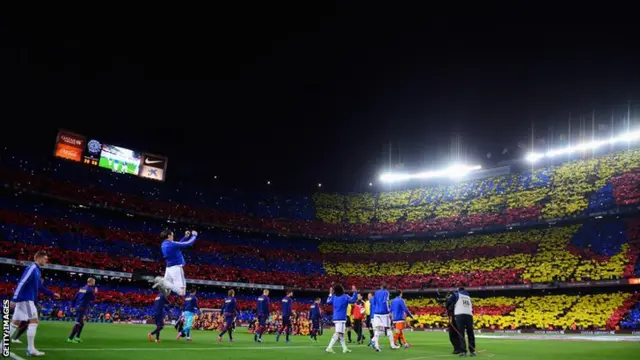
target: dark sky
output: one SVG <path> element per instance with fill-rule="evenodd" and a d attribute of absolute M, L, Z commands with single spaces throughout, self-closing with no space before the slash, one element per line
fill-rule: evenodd
<path fill-rule="evenodd" d="M 424 6 L 395 5 L 372 2 L 313 2 L 242 2 L 213 6 L 105 4 L 63 5 L 5 9 L 0 12 L 0 79 L 3 140 L 19 151 L 50 156 L 57 128 L 65 128 L 122 146 L 169 156 L 168 180 L 188 179 L 250 189 L 264 189 L 267 179 L 277 191 L 311 192 L 322 182 L 326 190 L 352 191 L 374 179 L 388 157 L 383 150 L 390 141 L 400 145 L 402 158 L 408 166 L 442 163 L 448 154 L 451 134 L 461 134 L 471 159 L 480 161 L 488 151 L 495 154 L 525 138 L 533 121 L 540 130 L 552 125 L 560 132 L 570 112 L 581 115 L 597 110 L 599 117 L 640 98 L 638 32 L 629 7 L 587 9 L 584 4 L 569 9 L 528 6 L 472 9 L 457 3 L 446 9 L 427 2 L 413 2 Z"/>

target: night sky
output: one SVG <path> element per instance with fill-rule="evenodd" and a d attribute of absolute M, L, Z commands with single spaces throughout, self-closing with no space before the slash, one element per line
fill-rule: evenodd
<path fill-rule="evenodd" d="M 527 139 L 532 123 L 546 135 L 552 126 L 556 135 L 565 130 L 569 112 L 578 117 L 597 113 L 597 122 L 607 122 L 613 110 L 617 122 L 630 100 L 634 109 L 640 102 L 639 56 L 636 20 L 625 18 L 626 8 L 584 10 L 585 4 L 564 11 L 560 8 L 467 8 L 460 3 L 445 9 L 441 5 L 392 7 L 374 2 L 327 2 L 246 2 L 205 7 L 154 3 L 148 6 L 113 3 L 5 9 L 0 10 L 0 72 L 2 141 L 18 152 L 51 156 L 58 127 L 64 128 L 120 146 L 169 156 L 168 181 L 189 181 L 228 187 L 285 192 L 313 192 L 320 181 L 326 191 L 362 191 L 388 163 L 389 141 L 393 144 L 392 158 L 411 168 L 438 166 L 449 161 L 452 134 L 460 134 L 468 160 L 485 164 L 522 155 L 516 144 Z"/>

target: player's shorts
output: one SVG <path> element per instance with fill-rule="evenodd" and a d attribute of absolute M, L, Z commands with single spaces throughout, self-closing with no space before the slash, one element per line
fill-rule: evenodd
<path fill-rule="evenodd" d="M 184 323 L 184 328 L 191 328 L 193 324 L 195 314 L 193 312 L 185 311 L 183 314 L 185 320 Z"/>
<path fill-rule="evenodd" d="M 186 288 L 186 282 L 183 268 L 180 264 L 175 266 L 167 267 L 165 273 L 164 277 L 166 281 L 177 286 L 181 288 Z"/>
<path fill-rule="evenodd" d="M 84 317 L 86 313 L 87 309 L 86 307 L 80 307 L 76 309 L 76 323 L 78 323 L 80 324 L 84 322 Z"/>
<path fill-rule="evenodd" d="M 368 329 L 371 329 L 372 327 L 371 319 L 371 315 L 367 315 L 365 320 L 365 324 Z"/>
<path fill-rule="evenodd" d="M 291 326 L 291 321 L 290 316 L 283 316 L 282 319 L 282 326 Z"/>
<path fill-rule="evenodd" d="M 311 328 L 315 330 L 318 330 L 320 327 L 320 320 L 318 319 L 312 319 L 311 322 Z"/>
<path fill-rule="evenodd" d="M 267 315 L 258 315 L 258 322 L 259 326 L 263 327 L 266 326 L 268 317 Z"/>
<path fill-rule="evenodd" d="M 349 328 L 353 327 L 352 326 L 352 323 L 350 318 L 348 316 L 346 322 L 346 327 Z"/>
<path fill-rule="evenodd" d="M 164 314 L 155 314 L 154 317 L 154 321 L 156 326 L 161 327 L 165 326 L 164 325 Z"/>
<path fill-rule="evenodd" d="M 236 316 L 230 315 L 232 316 L 225 315 L 225 322 L 227 327 L 233 327 L 234 323 L 234 317 Z"/>
<path fill-rule="evenodd" d="M 394 321 L 394 325 L 396 330 L 402 331 L 404 329 L 405 321 Z"/>
<path fill-rule="evenodd" d="M 15 303 L 15 308 L 13 316 L 13 321 L 21 321 L 38 320 L 38 312 L 35 305 L 33 301 L 23 301 Z"/>
<path fill-rule="evenodd" d="M 335 332 L 338 333 L 345 333 L 346 321 L 334 321 L 335 328 Z"/>
<path fill-rule="evenodd" d="M 379 327 L 390 328 L 390 317 L 387 313 L 386 315 L 375 315 L 373 316 L 372 325 L 377 328 Z"/>

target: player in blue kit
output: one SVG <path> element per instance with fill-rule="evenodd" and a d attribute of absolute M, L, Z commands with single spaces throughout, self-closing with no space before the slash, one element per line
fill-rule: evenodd
<path fill-rule="evenodd" d="M 72 303 L 72 309 L 75 309 L 76 315 L 76 322 L 66 342 L 75 343 L 79 343 L 83 342 L 81 339 L 81 335 L 84 325 L 84 318 L 91 302 L 95 299 L 97 291 L 95 287 L 95 279 L 91 277 L 87 279 L 87 284 L 78 291 Z"/>
<path fill-rule="evenodd" d="M 148 338 L 150 342 L 154 341 L 153 337 L 155 334 L 155 342 L 160 344 L 160 333 L 164 327 L 165 307 L 170 304 L 169 300 L 164 293 L 160 292 L 156 297 L 154 301 L 154 309 L 153 316 L 155 321 L 156 329 L 152 332 L 148 334 Z"/>
<path fill-rule="evenodd" d="M 379 338 L 382 336 L 387 335 L 392 349 L 396 349 L 401 348 L 394 343 L 393 333 L 389 331 L 391 319 L 390 318 L 389 299 L 390 295 L 386 287 L 386 283 L 383 282 L 379 290 L 375 292 L 374 296 L 371 300 L 371 311 L 373 315 L 372 324 L 374 328 L 374 348 L 377 352 L 381 351 L 379 344 Z"/>
<path fill-rule="evenodd" d="M 179 332 L 177 336 L 177 340 L 184 336 L 187 341 L 192 341 L 191 336 L 191 328 L 193 325 L 194 317 L 198 310 L 198 304 L 196 296 L 196 290 L 192 289 L 189 295 L 184 300 L 183 313 L 184 321 L 184 325 L 183 329 Z"/>
<path fill-rule="evenodd" d="M 38 251 L 34 256 L 34 262 L 26 268 L 19 281 L 10 302 L 10 307 L 14 309 L 13 317 L 9 327 L 9 338 L 11 338 L 22 322 L 27 321 L 28 323 L 26 332 L 28 345 L 27 348 L 27 356 L 43 356 L 46 354 L 37 350 L 34 345 L 38 324 L 38 313 L 35 305 L 40 291 L 59 300 L 59 295 L 52 292 L 45 287 L 41 280 L 41 267 L 48 263 L 48 254 L 43 251 Z"/>
<path fill-rule="evenodd" d="M 310 338 L 312 342 L 318 342 L 317 337 L 318 332 L 320 327 L 322 315 L 321 310 L 321 298 L 316 298 L 314 303 L 310 307 L 309 318 L 311 322 L 310 334 Z"/>
<path fill-rule="evenodd" d="M 294 291 L 288 290 L 285 297 L 281 300 L 282 324 L 276 336 L 276 342 L 279 342 L 280 337 L 284 331 L 285 332 L 286 338 L 286 343 L 291 343 L 289 338 L 291 331 L 291 318 L 293 301 L 292 297 Z"/>
<path fill-rule="evenodd" d="M 155 278 L 153 288 L 159 288 L 167 297 L 171 291 L 180 296 L 186 295 L 186 282 L 183 267 L 185 264 L 185 260 L 181 250 L 187 247 L 191 247 L 195 242 L 197 235 L 197 231 L 187 231 L 184 238 L 178 242 L 174 241 L 174 233 L 169 230 L 163 230 L 160 235 L 163 240 L 161 247 L 162 255 L 166 262 L 165 278 L 159 276 Z"/>
<path fill-rule="evenodd" d="M 399 340 L 404 347 L 408 348 L 411 346 L 406 340 L 403 333 L 404 327 L 406 320 L 406 316 L 411 317 L 409 318 L 414 319 L 410 311 L 409 311 L 403 298 L 402 297 L 404 292 L 400 291 L 397 297 L 392 300 L 391 303 L 390 308 L 395 329 L 394 332 L 394 344 Z"/>
<path fill-rule="evenodd" d="M 345 294 L 343 286 L 339 284 L 335 284 L 330 290 L 330 293 L 327 302 L 327 304 L 333 305 L 333 320 L 335 327 L 335 331 L 327 348 L 326 347 L 326 352 L 330 353 L 334 353 L 333 348 L 334 344 L 339 340 L 343 350 L 343 353 L 348 353 L 352 351 L 347 348 L 344 338 L 347 316 L 347 312 L 348 304 L 354 304 L 357 300 L 357 291 L 355 286 L 352 286 L 353 293 L 351 297 Z"/>
<path fill-rule="evenodd" d="M 262 342 L 262 336 L 266 328 L 267 324 L 267 320 L 270 314 L 270 306 L 269 289 L 264 289 L 262 295 L 258 297 L 257 302 L 257 308 L 258 326 L 254 334 L 254 341 Z"/>
<path fill-rule="evenodd" d="M 232 337 L 234 323 L 237 312 L 237 307 L 234 290 L 228 290 L 228 298 L 225 298 L 223 306 L 221 310 L 225 320 L 225 327 L 223 331 L 219 334 L 218 339 L 219 343 L 223 341 L 223 335 L 227 332 L 229 336 L 230 342 L 234 342 L 233 335 Z"/>

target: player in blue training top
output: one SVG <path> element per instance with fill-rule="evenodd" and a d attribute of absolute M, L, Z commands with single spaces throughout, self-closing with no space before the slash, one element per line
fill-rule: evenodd
<path fill-rule="evenodd" d="M 409 311 L 403 298 L 402 297 L 404 292 L 400 291 L 396 298 L 391 301 L 390 311 L 391 309 L 392 318 L 395 328 L 394 340 L 394 344 L 399 340 L 404 347 L 407 348 L 411 346 L 406 340 L 403 333 L 404 327 L 406 320 L 406 316 L 411 317 L 409 318 L 414 319 L 410 311 Z"/>
<path fill-rule="evenodd" d="M 257 308 L 258 326 L 254 334 L 254 341 L 262 342 L 262 336 L 266 328 L 267 324 L 267 320 L 270 314 L 270 306 L 269 289 L 264 289 L 262 295 L 258 297 L 257 302 Z"/>
<path fill-rule="evenodd" d="M 384 281 L 379 290 L 375 292 L 373 299 L 371 301 L 371 311 L 373 315 L 372 324 L 375 330 L 374 335 L 374 348 L 377 352 L 381 351 L 379 344 L 379 338 L 382 336 L 387 335 L 392 349 L 396 349 L 401 348 L 394 343 L 393 333 L 389 331 L 390 325 L 389 293 L 386 287 L 386 283 Z"/>
<path fill-rule="evenodd" d="M 336 284 L 330 289 L 330 293 L 327 302 L 327 304 L 333 305 L 333 320 L 335 327 L 335 331 L 327 348 L 326 347 L 326 352 L 330 353 L 334 353 L 333 348 L 334 344 L 339 340 L 343 350 L 343 353 L 348 353 L 352 351 L 347 348 L 344 338 L 345 328 L 347 317 L 347 312 L 348 304 L 354 304 L 357 300 L 357 291 L 355 286 L 352 286 L 353 293 L 351 297 L 345 294 L 343 286 L 339 284 Z"/>
<path fill-rule="evenodd" d="M 171 291 L 182 297 L 186 294 L 186 282 L 183 268 L 185 261 L 181 249 L 192 246 L 195 242 L 197 235 L 197 231 L 187 231 L 184 238 L 178 242 L 174 241 L 174 235 L 172 231 L 165 229 L 159 234 L 163 240 L 161 247 L 162 254 L 166 262 L 166 269 L 164 278 L 159 276 L 155 278 L 153 288 L 158 288 L 168 296 Z"/>
<path fill-rule="evenodd" d="M 81 335 L 84 325 L 84 318 L 91 302 L 95 299 L 97 291 L 95 287 L 95 279 L 91 277 L 87 279 L 87 284 L 78 291 L 72 303 L 72 308 L 74 308 L 76 313 L 76 322 L 66 342 L 75 343 L 79 343 L 83 342 L 81 339 Z"/>
<path fill-rule="evenodd" d="M 196 296 L 196 290 L 192 289 L 190 293 L 184 300 L 183 313 L 184 321 L 184 325 L 183 329 L 179 332 L 178 331 L 177 340 L 184 336 L 187 341 L 192 341 L 191 336 L 191 328 L 193 325 L 194 317 L 198 310 L 198 304 Z"/>
<path fill-rule="evenodd" d="M 9 326 L 10 330 L 9 338 L 11 338 L 23 321 L 27 321 L 27 338 L 28 344 L 26 352 L 28 356 L 43 356 L 46 354 L 37 350 L 34 345 L 36 333 L 38 325 L 38 313 L 35 305 L 40 291 L 59 300 L 59 294 L 55 294 L 42 285 L 40 268 L 48 263 L 48 254 L 43 251 L 38 251 L 34 256 L 34 263 L 27 267 L 21 277 L 17 285 L 10 303 L 10 307 L 14 309 L 12 321 Z"/>
<path fill-rule="evenodd" d="M 281 301 L 282 323 L 281 327 L 278 331 L 276 338 L 276 342 L 279 342 L 280 337 L 283 332 L 285 332 L 286 338 L 286 343 L 291 343 L 289 338 L 291 331 L 291 320 L 293 301 L 292 297 L 293 295 L 293 290 L 288 290 L 285 297 Z"/>
<path fill-rule="evenodd" d="M 322 316 L 321 309 L 321 298 L 316 298 L 314 302 L 310 307 L 309 318 L 311 322 L 310 333 L 310 338 L 312 342 L 318 342 L 317 337 L 318 332 L 321 325 L 321 320 Z"/>
<path fill-rule="evenodd" d="M 235 319 L 237 312 L 237 306 L 235 296 L 235 291 L 232 289 L 228 291 L 228 297 L 224 301 L 223 308 L 222 306 L 221 312 L 224 317 L 225 321 L 225 327 L 223 331 L 219 334 L 218 339 L 219 343 L 223 341 L 223 335 L 227 332 L 229 336 L 230 342 L 234 342 L 233 336 L 232 336 Z"/>
<path fill-rule="evenodd" d="M 153 337 L 155 334 L 155 342 L 160 344 L 160 333 L 164 326 L 165 311 L 165 307 L 170 304 L 169 300 L 165 294 L 161 292 L 159 292 L 154 301 L 154 305 L 153 316 L 155 321 L 156 329 L 152 332 L 148 334 L 148 338 L 150 342 L 154 341 Z"/>

